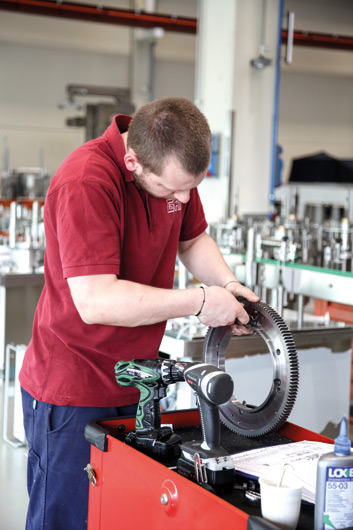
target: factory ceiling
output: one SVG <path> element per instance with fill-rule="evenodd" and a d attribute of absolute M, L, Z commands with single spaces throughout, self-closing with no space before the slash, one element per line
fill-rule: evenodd
<path fill-rule="evenodd" d="M 197 18 L 186 17 L 148 12 L 140 10 L 123 9 L 85 3 L 61 2 L 50 0 L 0 0 L 0 9 L 2 10 L 33 15 L 38 15 L 107 24 L 112 24 L 138 28 L 149 28 L 160 27 L 167 31 L 196 35 L 197 30 Z M 317 33 L 305 31 L 294 30 L 293 41 L 294 45 L 353 51 L 353 37 L 331 34 Z M 285 42 L 288 34 L 287 30 L 282 29 L 282 41 Z"/>

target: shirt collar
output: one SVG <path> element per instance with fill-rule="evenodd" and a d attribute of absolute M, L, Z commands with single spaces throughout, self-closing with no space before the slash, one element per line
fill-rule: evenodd
<path fill-rule="evenodd" d="M 134 181 L 132 173 L 126 168 L 124 160 L 124 156 L 126 152 L 124 143 L 121 135 L 128 130 L 129 125 L 132 119 L 130 116 L 124 115 L 118 115 L 113 118 L 112 122 L 105 132 L 104 134 L 112 150 L 113 156 L 126 182 L 130 182 Z"/>

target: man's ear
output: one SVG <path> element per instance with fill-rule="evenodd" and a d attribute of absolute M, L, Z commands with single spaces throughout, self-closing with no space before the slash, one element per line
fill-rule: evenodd
<path fill-rule="evenodd" d="M 134 172 L 138 171 L 141 167 L 141 165 L 135 152 L 130 148 L 129 147 L 124 157 L 125 166 L 129 171 Z"/>

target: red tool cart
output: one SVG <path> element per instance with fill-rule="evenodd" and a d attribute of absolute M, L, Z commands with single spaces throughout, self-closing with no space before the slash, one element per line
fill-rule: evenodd
<path fill-rule="evenodd" d="M 88 525 L 88 530 L 114 530 L 128 528 L 183 530 L 216 530 L 276 529 L 262 518 L 259 505 L 253 506 L 248 503 L 241 488 L 220 496 L 185 478 L 172 469 L 174 463 L 160 463 L 123 443 L 123 436 L 135 428 L 135 417 L 90 423 L 87 427 L 85 434 L 86 438 L 91 444 L 91 462 Z M 255 439 L 242 437 L 222 427 L 222 444 L 230 452 L 226 438 L 230 438 L 236 446 L 233 453 L 265 445 L 273 445 L 303 440 L 332 443 L 332 440 L 287 422 L 277 432 Z M 192 437 L 200 428 L 200 418 L 198 410 L 162 413 L 162 424 L 172 424 L 175 432 L 192 431 Z M 303 504 L 298 529 L 313 529 L 313 506 Z"/>

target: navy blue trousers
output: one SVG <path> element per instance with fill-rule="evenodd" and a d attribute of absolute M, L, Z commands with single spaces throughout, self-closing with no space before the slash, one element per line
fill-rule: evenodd
<path fill-rule="evenodd" d="M 87 474 L 84 470 L 90 460 L 90 445 L 84 438 L 84 429 L 88 422 L 98 419 L 136 414 L 137 404 L 124 407 L 84 407 L 58 406 L 34 400 L 31 395 L 22 388 L 22 399 L 25 431 L 29 450 L 28 454 L 27 485 L 29 497 L 29 501 L 26 524 L 26 530 L 87 530 L 88 496 L 88 489 L 89 483 Z"/>

